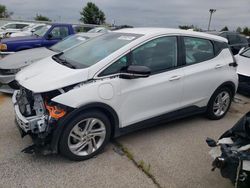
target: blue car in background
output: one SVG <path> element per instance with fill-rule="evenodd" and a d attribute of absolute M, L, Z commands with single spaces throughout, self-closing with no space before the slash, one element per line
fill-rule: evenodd
<path fill-rule="evenodd" d="M 42 47 L 49 47 L 53 45 L 64 38 L 75 33 L 75 31 L 72 24 L 52 24 L 50 25 L 46 25 L 40 29 L 35 32 L 32 36 L 19 37 L 9 38 L 2 39 L 0 42 L 0 55 L 3 56 L 19 51 L 33 48 Z"/>

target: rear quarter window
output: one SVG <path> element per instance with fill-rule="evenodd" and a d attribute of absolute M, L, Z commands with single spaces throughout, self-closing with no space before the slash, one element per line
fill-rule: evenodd
<path fill-rule="evenodd" d="M 186 64 L 188 65 L 195 64 L 197 63 L 206 61 L 215 57 L 214 48 L 213 43 L 209 40 L 200 38 L 190 37 L 184 37 L 185 54 L 186 58 Z"/>

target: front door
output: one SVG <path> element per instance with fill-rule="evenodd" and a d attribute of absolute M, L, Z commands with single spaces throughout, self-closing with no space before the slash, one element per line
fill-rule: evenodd
<path fill-rule="evenodd" d="M 183 73 L 182 69 L 178 69 L 178 60 L 177 55 L 178 51 L 177 42 L 177 37 L 173 36 L 167 36 L 154 39 L 142 45 L 131 52 L 131 64 L 135 65 L 148 66 L 151 70 L 151 74 L 148 78 L 130 79 L 120 79 L 121 93 L 120 111 L 121 117 L 121 126 L 123 127 L 170 112 L 177 110 L 180 106 L 183 89 Z"/>

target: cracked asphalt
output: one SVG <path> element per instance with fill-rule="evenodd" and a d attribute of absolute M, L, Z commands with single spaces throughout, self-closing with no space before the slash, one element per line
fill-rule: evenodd
<path fill-rule="evenodd" d="M 250 99 L 237 94 L 235 101 L 226 117 L 218 121 L 214 121 L 208 120 L 201 115 L 187 118 L 135 132 L 116 139 L 121 144 L 128 149 L 138 163 L 142 161 L 145 165 L 150 166 L 149 172 L 161 187 L 172 188 L 233 188 L 233 185 L 226 179 L 222 178 L 218 170 L 211 172 L 211 164 L 212 160 L 208 154 L 209 149 L 205 142 L 206 137 L 218 138 L 222 133 L 233 126 L 246 112 L 250 110 Z M 92 159 L 81 162 L 75 162 L 69 161 L 58 155 L 45 156 L 25 154 L 20 152 L 25 147 L 31 145 L 31 141 L 29 137 L 21 138 L 17 129 L 14 123 L 14 115 L 10 96 L 2 94 L 0 94 L 0 187 L 85 187 L 116 187 L 141 187 L 145 188 L 149 187 L 157 187 L 149 177 L 128 158 L 120 152 L 115 152 L 113 143 L 110 143 L 103 153 Z"/>

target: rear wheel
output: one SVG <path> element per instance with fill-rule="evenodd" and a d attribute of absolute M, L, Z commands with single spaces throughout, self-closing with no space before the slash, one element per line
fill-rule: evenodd
<path fill-rule="evenodd" d="M 226 87 L 222 87 L 215 91 L 208 104 L 207 111 L 207 115 L 209 119 L 216 120 L 223 118 L 226 114 L 230 107 L 232 101 L 233 95 L 231 90 Z"/>
<path fill-rule="evenodd" d="M 88 159 L 98 154 L 105 146 L 109 140 L 111 131 L 109 119 L 102 113 L 98 111 L 89 111 L 74 118 L 67 126 L 62 135 L 59 145 L 59 147 L 61 154 L 70 159 L 79 161 Z"/>

